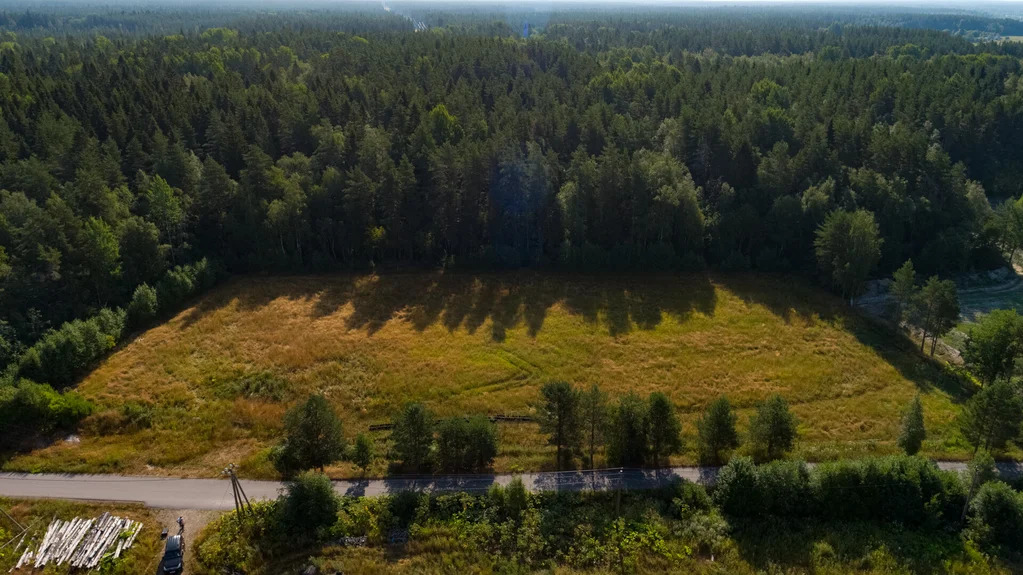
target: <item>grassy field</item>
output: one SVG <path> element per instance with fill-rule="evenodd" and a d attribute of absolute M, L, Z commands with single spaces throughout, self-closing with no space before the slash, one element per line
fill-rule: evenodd
<path fill-rule="evenodd" d="M 87 503 L 56 500 L 16 500 L 0 498 L 0 508 L 30 530 L 26 540 L 41 540 L 52 519 L 70 520 L 76 517 L 96 517 L 105 512 L 143 522 L 144 526 L 132 547 L 110 569 L 101 571 L 113 575 L 140 575 L 156 572 L 163 549 L 159 536 L 161 528 L 149 510 L 140 505 L 125 504 Z M 0 550 L 0 571 L 5 573 L 16 564 L 24 548 L 14 552 L 15 543 Z M 20 531 L 0 513 L 0 546 L 8 542 L 13 533 Z M 58 568 L 51 565 L 46 568 L 45 574 L 62 575 L 73 571 L 68 565 Z M 27 568 L 20 572 L 28 572 Z"/>
<path fill-rule="evenodd" d="M 599 384 L 611 394 L 666 392 L 682 412 L 688 446 L 675 463 L 695 462 L 695 420 L 704 405 L 724 393 L 739 407 L 741 428 L 757 402 L 775 391 L 787 397 L 801 421 L 801 438 L 796 455 L 813 460 L 893 452 L 901 410 L 916 393 L 922 393 L 929 436 L 924 447 L 927 456 L 965 458 L 969 452 L 953 425 L 963 395 L 954 380 L 916 354 L 913 343 L 853 313 L 838 299 L 794 278 L 766 276 L 688 275 L 601 277 L 523 273 L 475 275 L 442 273 L 236 278 L 164 323 L 123 346 L 80 384 L 79 390 L 100 408 L 83 424 L 78 441 L 61 441 L 5 462 L 4 468 L 30 471 L 115 472 L 212 476 L 228 462 L 238 462 L 247 476 L 272 476 L 266 455 L 280 431 L 281 417 L 289 406 L 312 392 L 324 392 L 342 417 L 348 437 L 391 418 L 405 401 L 424 401 L 441 417 L 472 413 L 530 415 L 539 386 L 548 379 L 564 379 L 579 385 Z M 502 424 L 498 471 L 549 468 L 553 458 L 534 424 Z M 353 473 L 343 464 L 329 471 L 338 476 Z M 387 433 L 374 433 L 382 452 Z M 382 460 L 371 471 L 385 472 Z"/>

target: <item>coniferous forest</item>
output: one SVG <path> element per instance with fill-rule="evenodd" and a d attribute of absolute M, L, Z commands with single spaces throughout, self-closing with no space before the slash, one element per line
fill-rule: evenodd
<path fill-rule="evenodd" d="M 1012 42 L 975 42 L 936 15 L 812 10 L 554 11 L 529 24 L 535 13 L 424 9 L 417 15 L 368 4 L 282 13 L 222 9 L 7 9 L 0 14 L 0 358 L 11 375 L 57 385 L 70 384 L 85 365 L 46 365 L 60 346 L 97 347 L 77 354 L 85 364 L 116 340 L 126 320 L 142 323 L 159 309 L 165 313 L 221 273 L 285 272 L 422 267 L 543 267 L 587 271 L 727 269 L 798 273 L 815 277 L 847 296 L 856 290 L 836 281 L 814 247 L 822 223 L 871 230 L 880 255 L 867 273 L 885 277 L 911 258 L 920 274 L 952 274 L 1001 266 L 1011 245 L 1000 210 L 1023 193 L 1023 47 Z M 977 17 L 977 29 L 1013 35 L 1019 22 Z M 53 330 L 75 319 L 84 333 L 56 341 Z"/>

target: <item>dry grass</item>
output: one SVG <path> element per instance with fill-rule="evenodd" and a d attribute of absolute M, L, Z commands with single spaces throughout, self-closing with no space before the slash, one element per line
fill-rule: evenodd
<path fill-rule="evenodd" d="M 425 401 L 440 417 L 470 413 L 529 414 L 541 382 L 560 378 L 580 385 L 599 384 L 611 394 L 666 392 L 684 415 L 692 447 L 696 414 L 712 399 L 724 393 L 739 407 L 743 424 L 756 403 L 772 392 L 785 395 L 802 421 L 799 456 L 820 459 L 894 451 L 900 411 L 916 392 L 922 392 L 929 434 L 924 451 L 935 457 L 962 457 L 968 452 L 953 427 L 960 394 L 939 368 L 916 355 L 913 344 L 850 312 L 840 300 L 791 278 L 764 276 L 644 276 L 604 277 L 519 273 L 481 275 L 422 273 L 373 276 L 238 278 L 119 350 L 82 382 L 79 391 L 106 410 L 115 427 L 85 424 L 80 444 L 56 444 L 7 462 L 10 469 L 212 475 L 226 462 L 240 462 L 248 475 L 272 475 L 265 458 L 287 406 L 312 392 L 324 392 L 342 416 L 348 436 L 388 419 L 407 401 Z M 498 470 L 539 468 L 551 462 L 535 426 L 505 424 Z M 117 408 L 127 400 L 153 404 L 151 428 L 117 430 Z M 250 393 L 239 382 L 258 374 L 283 382 L 276 398 Z M 692 450 L 678 457 L 676 462 L 693 462 Z M 382 451 L 386 435 L 375 434 Z M 334 473 L 352 472 L 343 465 Z"/>

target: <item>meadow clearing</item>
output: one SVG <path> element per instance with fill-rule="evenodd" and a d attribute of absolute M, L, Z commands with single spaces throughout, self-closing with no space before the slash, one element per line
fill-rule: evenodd
<path fill-rule="evenodd" d="M 967 458 L 970 452 L 954 424 L 964 394 L 956 378 L 915 352 L 917 344 L 848 308 L 841 300 L 795 277 L 720 274 L 589 276 L 527 272 L 482 274 L 426 272 L 405 274 L 235 278 L 160 325 L 127 342 L 80 383 L 78 390 L 99 406 L 73 441 L 61 441 L 6 461 L 5 469 L 74 472 L 108 472 L 213 476 L 228 462 L 239 463 L 245 476 L 274 476 L 266 454 L 278 435 L 286 408 L 312 393 L 323 392 L 341 416 L 348 438 L 390 419 L 406 401 L 423 401 L 440 417 L 473 414 L 531 415 L 541 383 L 560 378 L 583 387 L 595 383 L 611 394 L 666 392 L 676 405 L 684 422 L 687 447 L 672 463 L 695 463 L 695 422 L 706 403 L 725 393 L 739 409 L 741 432 L 754 406 L 772 392 L 786 396 L 800 420 L 801 437 L 794 456 L 815 460 L 894 452 L 901 411 L 914 395 L 921 392 L 928 432 L 923 454 L 938 458 Z M 535 423 L 501 423 L 497 471 L 551 468 L 554 459 Z M 337 477 L 356 473 L 347 463 L 328 470 Z M 373 433 L 379 453 L 386 452 L 386 431 Z M 386 473 L 386 462 L 381 458 L 370 473 Z"/>

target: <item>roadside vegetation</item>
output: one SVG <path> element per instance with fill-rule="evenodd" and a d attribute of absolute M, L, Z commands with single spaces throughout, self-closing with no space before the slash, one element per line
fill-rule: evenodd
<path fill-rule="evenodd" d="M 296 571 L 313 564 L 323 573 L 402 573 L 483 572 L 678 573 L 758 573 L 767 570 L 836 574 L 957 573 L 1010 574 L 1020 568 L 1019 537 L 1023 530 L 1023 495 L 985 472 L 980 479 L 938 471 L 929 460 L 897 456 L 827 464 L 813 469 L 791 460 L 757 466 L 747 458 L 735 458 L 722 470 L 717 485 L 709 493 L 699 485 L 683 482 L 656 491 L 590 492 L 527 492 L 518 480 L 483 493 L 439 495 L 406 492 L 385 497 L 339 498 L 322 475 L 311 473 L 300 476 L 278 500 L 259 504 L 240 515 L 231 512 L 209 526 L 196 544 L 202 573 L 237 571 L 254 574 Z"/>

